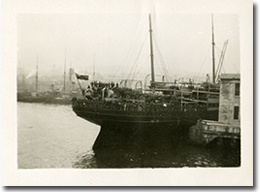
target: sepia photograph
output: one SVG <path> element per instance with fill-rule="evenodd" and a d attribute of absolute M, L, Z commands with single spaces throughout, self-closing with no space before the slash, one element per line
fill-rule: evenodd
<path fill-rule="evenodd" d="M 18 168 L 109 168 L 154 167 L 236 167 L 240 166 L 240 76 L 238 19 L 236 15 L 190 15 L 166 14 L 162 15 L 103 14 L 99 15 L 18 15 L 18 71 L 17 75 L 18 127 Z"/>
<path fill-rule="evenodd" d="M 29 174 L 34 171 L 50 171 L 55 174 L 62 170 L 83 173 L 99 174 L 103 171 L 112 175 L 126 171 L 137 171 L 130 173 L 141 176 L 140 171 L 157 171 L 162 170 L 166 173 L 188 175 L 190 170 L 196 176 L 196 170 L 207 171 L 204 177 L 209 174 L 221 175 L 219 171 L 229 171 L 236 175 L 253 158 L 252 150 L 247 151 L 250 157 L 245 161 L 243 149 L 252 144 L 253 133 L 252 115 L 248 122 L 245 115 L 252 107 L 252 102 L 246 108 L 241 105 L 244 90 L 243 81 L 252 82 L 244 73 L 243 65 L 252 73 L 252 59 L 250 53 L 245 53 L 245 40 L 252 44 L 252 23 L 244 23 L 251 20 L 252 3 L 239 1 L 242 5 L 228 11 L 218 11 L 226 4 L 208 1 L 209 10 L 194 11 L 194 7 L 175 1 L 130 1 L 120 2 L 115 0 L 111 5 L 106 1 L 87 1 L 55 3 L 49 1 L 50 10 L 40 10 L 42 5 L 17 5 L 14 26 L 17 34 L 14 40 L 15 59 L 12 67 L 16 72 L 14 78 L 14 87 L 15 125 L 14 130 L 15 160 L 14 169 L 22 174 Z M 252 167 L 249 167 L 244 186 L 252 182 Z M 130 185 L 147 185 L 151 182 L 128 181 Z M 242 122 L 247 122 L 248 135 L 244 136 L 245 130 Z M 246 10 L 244 15 L 238 11 L 246 4 Z M 204 1 L 198 1 L 197 7 L 204 8 Z M 230 185 L 240 185 L 238 179 Z M 109 178 L 106 183 L 117 184 Z M 64 185 L 59 183 L 45 183 L 49 185 Z M 248 86 L 249 99 L 252 88 Z M 235 1 L 227 1 L 228 6 Z M 93 185 L 87 183 L 76 185 Z M 200 182 L 193 185 L 204 185 Z M 177 10 L 178 5 L 183 11 Z M 19 185 L 27 184 L 21 181 Z"/>

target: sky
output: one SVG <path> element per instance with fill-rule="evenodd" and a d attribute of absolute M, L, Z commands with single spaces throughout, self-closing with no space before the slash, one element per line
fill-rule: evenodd
<path fill-rule="evenodd" d="M 24 68 L 24 73 L 28 74 L 36 68 L 37 59 L 38 57 L 39 74 L 49 74 L 53 73 L 63 75 L 64 67 L 65 63 L 67 71 L 71 66 L 76 72 L 92 74 L 95 67 L 95 73 L 99 73 L 104 76 L 108 76 L 118 78 L 130 78 L 139 77 L 143 78 L 150 73 L 150 60 L 149 56 L 150 52 L 148 12 L 140 14 L 128 12 L 124 13 L 117 12 L 113 13 L 99 12 L 100 13 L 76 14 L 20 14 L 17 16 L 18 46 L 18 66 Z M 167 73 L 171 76 L 171 80 L 184 77 L 194 79 L 199 81 L 200 76 L 204 77 L 208 73 L 211 77 L 212 71 L 211 46 L 212 39 L 211 18 L 211 14 L 180 14 L 157 12 L 151 12 L 152 21 L 155 70 L 157 76 Z M 213 14 L 213 20 L 214 22 L 216 69 L 224 42 L 229 39 L 222 69 L 222 73 L 236 73 L 240 72 L 240 52 L 239 29 L 239 21 L 237 15 L 233 14 Z"/>

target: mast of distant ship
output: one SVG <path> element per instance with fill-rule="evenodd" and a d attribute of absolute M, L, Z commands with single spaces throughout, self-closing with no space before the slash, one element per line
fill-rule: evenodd
<path fill-rule="evenodd" d="M 94 53 L 94 57 L 93 70 L 93 83 L 95 80 L 95 55 Z"/>
<path fill-rule="evenodd" d="M 66 87 L 65 88 L 66 84 L 66 47 L 65 49 L 65 53 L 64 66 L 64 91 L 65 93 L 65 89 Z"/>
<path fill-rule="evenodd" d="M 215 52 L 214 47 L 215 49 L 214 36 L 214 31 L 213 18 L 213 14 L 212 17 L 212 62 L 213 66 L 212 71 L 213 69 L 213 82 L 212 80 L 213 84 L 215 84 Z"/>
<path fill-rule="evenodd" d="M 36 93 L 38 90 L 38 57 L 37 55 L 37 59 L 36 72 Z"/>
<path fill-rule="evenodd" d="M 149 14 L 149 25 L 150 41 L 150 46 L 151 62 L 151 87 L 154 88 L 155 77 L 154 76 L 154 66 L 153 51 L 152 36 L 152 29 L 151 18 L 151 14 Z"/>
<path fill-rule="evenodd" d="M 19 59 L 19 64 L 17 65 L 21 68 L 22 74 L 22 87 L 24 90 L 26 86 L 25 81 L 25 74 L 23 65 L 21 65 L 21 61 Z"/>

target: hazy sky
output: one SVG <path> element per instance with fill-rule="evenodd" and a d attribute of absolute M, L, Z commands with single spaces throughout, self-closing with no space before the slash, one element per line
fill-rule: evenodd
<path fill-rule="evenodd" d="M 76 71 L 92 73 L 93 69 L 93 65 L 95 62 L 95 71 L 100 73 L 128 77 L 131 72 L 146 74 L 150 73 L 148 18 L 148 14 L 137 14 L 123 13 L 117 14 L 105 13 L 91 14 L 21 14 L 17 16 L 18 32 L 18 59 L 19 65 L 24 67 L 27 72 L 35 68 L 37 55 L 39 59 L 39 73 L 42 74 L 52 71 L 62 74 L 65 60 L 65 48 L 66 50 L 66 62 L 67 70 L 71 65 Z M 171 76 L 178 78 L 183 76 L 193 78 L 206 73 L 212 74 L 211 47 L 211 14 L 175 14 L 151 13 L 152 21 L 154 42 L 155 74 L 161 74 L 167 67 Z M 216 49 L 215 51 L 217 64 L 220 56 L 224 41 L 229 40 L 223 66 L 222 72 L 231 72 L 236 73 L 240 71 L 240 59 L 239 24 L 237 15 L 219 14 L 214 14 L 214 25 Z"/>

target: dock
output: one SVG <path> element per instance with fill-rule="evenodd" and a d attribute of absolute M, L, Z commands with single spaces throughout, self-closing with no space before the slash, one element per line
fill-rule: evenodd
<path fill-rule="evenodd" d="M 240 74 L 223 74 L 220 78 L 220 86 L 219 109 L 219 117 L 218 121 L 205 120 L 199 119 L 196 125 L 191 126 L 189 129 L 189 141 L 194 144 L 201 145 L 206 145 L 216 139 L 218 140 L 220 144 L 223 139 L 229 140 L 232 143 L 240 141 L 240 135 L 241 131 L 240 122 Z"/>
<path fill-rule="evenodd" d="M 230 139 L 230 142 L 235 142 L 235 140 L 239 140 L 240 139 L 240 135 L 241 129 L 239 125 L 234 125 L 230 124 L 222 123 L 218 121 L 200 120 L 198 120 L 197 124 L 193 126 L 189 129 L 189 136 L 190 142 L 195 144 L 202 145 L 206 145 L 213 141 L 213 140 L 217 138 L 220 139 L 227 138 L 225 139 Z"/>

